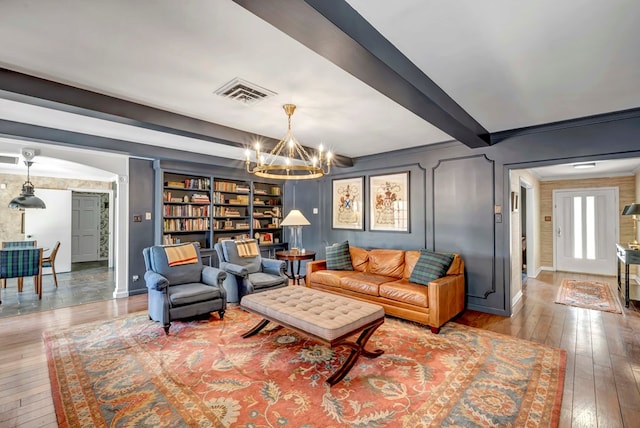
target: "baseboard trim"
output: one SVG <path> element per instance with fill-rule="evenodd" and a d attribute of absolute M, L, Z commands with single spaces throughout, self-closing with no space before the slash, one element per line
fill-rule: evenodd
<path fill-rule="evenodd" d="M 114 290 L 113 297 L 116 299 L 129 297 L 129 293 L 127 291 L 115 292 Z"/>
<path fill-rule="evenodd" d="M 512 299 L 511 314 L 512 318 L 515 315 L 522 309 L 524 305 L 523 300 L 523 294 L 521 289 Z"/>

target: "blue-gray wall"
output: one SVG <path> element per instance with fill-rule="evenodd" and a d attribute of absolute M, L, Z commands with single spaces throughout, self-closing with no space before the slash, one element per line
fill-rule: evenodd
<path fill-rule="evenodd" d="M 353 245 L 364 247 L 415 249 L 424 247 L 441 251 L 460 252 L 466 263 L 467 291 L 467 308 L 505 315 L 510 315 L 510 279 L 508 173 L 510 168 L 524 168 L 577 161 L 631 157 L 640 157 L 640 114 L 634 113 L 604 119 L 591 119 L 521 131 L 520 134 L 504 135 L 504 140 L 487 148 L 471 149 L 456 142 L 358 158 L 352 168 L 346 169 L 335 168 L 331 175 L 320 180 L 308 182 L 302 181 L 287 183 L 286 212 L 291 208 L 294 190 L 297 206 L 309 219 L 313 225 L 303 228 L 303 240 L 306 248 L 320 253 L 323 258 L 325 245 L 347 239 Z M 371 231 L 369 225 L 369 196 L 368 180 L 370 176 L 401 171 L 410 171 L 410 207 L 411 229 L 409 233 L 396 233 Z M 331 191 L 333 178 L 365 177 L 365 231 L 334 230 L 331 226 Z M 502 206 L 502 219 L 493 214 L 495 205 Z M 319 207 L 319 215 L 313 215 L 312 210 Z"/>

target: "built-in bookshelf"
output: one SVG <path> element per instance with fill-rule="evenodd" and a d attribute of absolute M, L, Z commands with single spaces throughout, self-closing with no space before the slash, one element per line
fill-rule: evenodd
<path fill-rule="evenodd" d="M 257 182 L 253 182 L 252 195 L 252 209 L 253 223 L 252 228 L 254 236 L 263 245 L 283 243 L 282 227 L 279 225 L 282 221 L 282 186 L 276 184 Z"/>
<path fill-rule="evenodd" d="M 218 179 L 214 177 L 213 192 L 213 221 L 214 243 L 224 239 L 244 239 L 251 237 L 251 212 L 250 208 L 251 186 L 249 182 L 237 180 Z"/>
<path fill-rule="evenodd" d="M 162 228 L 162 244 L 174 244 L 184 242 L 199 242 L 202 248 L 209 248 L 211 241 L 211 179 L 206 177 L 180 174 L 164 172 L 163 176 L 162 215 L 163 219 Z"/>
<path fill-rule="evenodd" d="M 259 243 L 264 255 L 273 256 L 274 250 L 286 248 L 281 225 L 283 214 L 282 199 L 283 185 L 279 184 L 197 175 L 159 169 L 159 175 L 162 180 L 162 198 L 161 243 L 172 244 L 197 241 L 204 252 L 212 250 L 215 243 L 225 239 L 240 239 L 255 238 Z"/>

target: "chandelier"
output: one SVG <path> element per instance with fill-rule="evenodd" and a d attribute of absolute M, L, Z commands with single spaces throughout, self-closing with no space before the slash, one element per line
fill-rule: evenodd
<path fill-rule="evenodd" d="M 330 172 L 332 152 L 324 153 L 321 144 L 316 155 L 308 152 L 293 136 L 291 128 L 291 117 L 295 111 L 296 105 L 286 103 L 283 107 L 288 118 L 288 128 L 286 134 L 269 153 L 261 152 L 259 142 L 255 146 L 255 160 L 251 161 L 251 150 L 246 150 L 246 171 L 260 177 L 276 179 L 310 179 L 319 178 Z"/>

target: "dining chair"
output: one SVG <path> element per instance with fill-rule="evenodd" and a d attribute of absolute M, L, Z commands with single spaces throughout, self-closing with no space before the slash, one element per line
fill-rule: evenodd
<path fill-rule="evenodd" d="M 37 247 L 37 240 L 25 240 L 21 241 L 2 241 L 2 249 L 15 247 L 22 248 Z M 18 278 L 18 290 L 22 292 L 23 284 L 22 278 Z M 2 278 L 2 283 L 4 289 L 7 285 L 6 278 Z"/>
<path fill-rule="evenodd" d="M 42 266 L 43 268 L 47 267 L 51 267 L 56 289 L 58 286 L 57 277 L 55 267 L 55 260 L 58 250 L 60 246 L 60 241 L 57 241 L 52 250 L 49 256 L 43 257 L 42 262 Z"/>
<path fill-rule="evenodd" d="M 34 281 L 35 291 L 39 298 L 42 299 L 42 271 L 41 267 L 42 261 L 42 249 L 40 248 L 10 247 L 0 250 L 0 278 L 4 279 L 11 278 L 16 278 L 33 277 Z M 18 292 L 22 291 L 20 285 Z"/>

